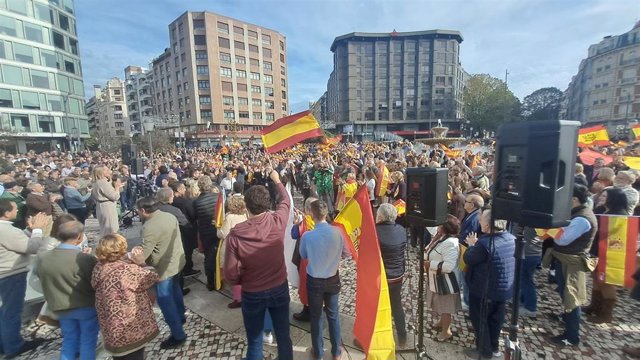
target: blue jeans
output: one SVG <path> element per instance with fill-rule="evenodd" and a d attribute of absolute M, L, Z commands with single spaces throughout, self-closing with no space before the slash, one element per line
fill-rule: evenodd
<path fill-rule="evenodd" d="M 331 352 L 334 357 L 341 355 L 341 336 L 339 310 L 339 301 L 340 283 L 339 274 L 327 279 L 313 278 L 307 274 L 307 288 L 309 303 L 312 344 L 312 357 L 315 359 L 322 359 L 324 354 L 323 343 L 323 329 L 322 314 L 323 306 L 327 318 L 330 338 L 332 347 Z"/>
<path fill-rule="evenodd" d="M 477 351 L 481 353 L 484 358 L 491 358 L 493 354 L 499 350 L 499 343 L 500 333 L 505 320 L 506 308 L 506 302 L 496 302 L 487 299 L 487 310 L 485 314 L 482 313 L 482 303 L 483 299 L 475 296 L 471 294 L 469 300 L 469 316 L 474 330 L 476 347 Z M 482 331 L 482 339 L 479 337 Z M 481 315 L 485 315 L 484 319 Z"/>
<path fill-rule="evenodd" d="M 13 355 L 20 351 L 25 342 L 20 333 L 23 308 L 26 293 L 27 281 L 27 272 L 22 273 L 17 274 L 0 279 L 0 298 L 1 302 L 0 309 L 0 353 L 7 355 Z"/>
<path fill-rule="evenodd" d="M 563 335 L 572 343 L 579 343 L 580 339 L 579 333 L 580 331 L 580 327 L 581 309 L 579 305 L 570 312 L 563 312 L 563 319 L 565 323 L 565 331 Z M 564 292 L 566 287 L 565 278 L 565 274 L 563 274 L 562 264 L 556 260 L 554 260 L 555 264 L 556 274 L 555 278 L 558 286 L 557 292 L 558 291 L 562 299 L 564 299 Z"/>
<path fill-rule="evenodd" d="M 526 256 L 523 264 L 521 276 L 521 285 L 522 283 L 520 300 L 522 305 L 528 310 L 533 312 L 537 312 L 537 299 L 536 288 L 534 278 L 536 267 L 540 264 L 541 258 L 540 256 Z"/>
<path fill-rule="evenodd" d="M 286 282 L 281 285 L 270 289 L 258 292 L 250 292 L 242 291 L 242 307 L 243 320 L 247 336 L 248 346 L 246 360 L 259 360 L 263 359 L 263 331 L 265 328 L 265 312 L 268 311 L 272 319 L 275 336 L 277 343 L 279 360 L 293 360 L 293 355 L 292 342 L 290 336 L 289 311 L 289 305 L 290 301 L 288 283 Z"/>
<path fill-rule="evenodd" d="M 273 331 L 273 322 L 270 315 L 268 311 L 265 311 L 264 329 L 263 329 L 265 333 L 269 332 L 269 333 Z"/>
<path fill-rule="evenodd" d="M 185 309 L 182 291 L 179 281 L 179 275 L 176 275 L 165 280 L 158 282 L 155 287 L 158 305 L 159 305 L 165 321 L 169 327 L 171 332 L 171 336 L 176 340 L 184 340 L 186 337 L 182 324 L 185 319 Z"/>
<path fill-rule="evenodd" d="M 58 313 L 59 317 L 60 328 L 62 332 L 63 339 L 60 360 L 76 360 L 78 353 L 80 360 L 92 360 L 96 359 L 96 348 L 99 325 L 95 307 L 84 307 Z"/>

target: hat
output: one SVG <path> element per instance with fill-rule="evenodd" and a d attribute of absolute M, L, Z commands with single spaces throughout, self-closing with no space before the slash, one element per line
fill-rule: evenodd
<path fill-rule="evenodd" d="M 18 185 L 16 181 L 7 181 L 9 182 L 5 182 L 3 185 L 5 189 L 11 189 L 17 186 Z"/>

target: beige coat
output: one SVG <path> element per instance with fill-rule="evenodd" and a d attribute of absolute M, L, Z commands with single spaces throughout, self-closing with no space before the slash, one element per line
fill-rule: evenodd
<path fill-rule="evenodd" d="M 223 268 L 224 266 L 224 257 L 226 246 L 226 242 L 224 240 L 231 230 L 238 224 L 243 222 L 247 220 L 246 214 L 226 214 L 222 227 L 217 230 L 217 235 L 221 242 L 219 253 L 221 254 L 220 259 L 220 267 Z"/>
<path fill-rule="evenodd" d="M 144 256 L 147 264 L 155 268 L 161 280 L 165 280 L 178 274 L 183 268 L 185 264 L 185 256 L 182 244 L 178 221 L 174 215 L 160 211 L 155 211 L 151 217 L 145 221 L 142 230 Z"/>
<path fill-rule="evenodd" d="M 92 191 L 92 196 L 96 203 L 96 214 L 100 227 L 100 237 L 105 235 L 117 233 L 119 230 L 119 224 L 116 203 L 120 199 L 120 194 L 111 184 L 107 179 L 100 179 L 94 183 Z"/>

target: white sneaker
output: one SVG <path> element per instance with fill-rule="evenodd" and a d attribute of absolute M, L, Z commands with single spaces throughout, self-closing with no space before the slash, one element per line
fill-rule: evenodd
<path fill-rule="evenodd" d="M 492 355 L 493 358 L 501 358 L 503 354 L 501 353 L 503 352 L 497 351 L 495 352 L 493 352 Z"/>
<path fill-rule="evenodd" d="M 263 343 L 271 345 L 274 341 L 274 338 L 272 333 L 264 333 L 263 336 Z"/>
<path fill-rule="evenodd" d="M 521 306 L 519 309 L 519 314 L 524 317 L 535 317 L 537 316 L 537 312 L 535 311 L 531 311 Z"/>
<path fill-rule="evenodd" d="M 461 306 L 463 311 L 469 311 L 469 306 L 464 302 L 462 302 Z"/>

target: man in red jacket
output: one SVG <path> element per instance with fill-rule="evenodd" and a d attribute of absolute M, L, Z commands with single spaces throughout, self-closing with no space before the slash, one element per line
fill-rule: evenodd
<path fill-rule="evenodd" d="M 245 200 L 248 216 L 248 220 L 235 226 L 228 235 L 225 255 L 224 276 L 231 285 L 242 285 L 242 313 L 248 341 L 247 360 L 263 359 L 262 341 L 265 313 L 267 309 L 273 321 L 273 326 L 278 346 L 278 360 L 293 360 L 293 352 L 289 329 L 289 305 L 290 301 L 284 253 L 284 237 L 290 211 L 290 200 L 277 172 L 270 168 L 266 172 L 274 183 L 276 194 L 276 211 L 270 211 L 271 201 L 268 189 L 261 185 L 254 185 L 245 192 Z"/>

